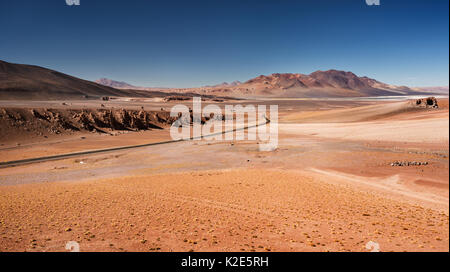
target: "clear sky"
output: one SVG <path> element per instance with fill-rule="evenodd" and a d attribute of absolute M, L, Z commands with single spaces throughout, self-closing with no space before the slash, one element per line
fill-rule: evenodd
<path fill-rule="evenodd" d="M 10 62 L 40 65 L 89 80 L 105 77 L 141 86 L 192 87 L 237 80 L 244 81 L 262 74 L 290 72 L 308 74 L 316 70 L 337 69 L 351 71 L 361 76 L 368 76 L 387 83 L 412 86 L 449 86 L 449 0 L 381 0 L 381 6 L 367 6 L 365 0 L 239 0 L 185 0 L 181 1 L 125 0 L 80 0 L 80 6 L 68 6 L 65 0 L 0 0 L 0 59 Z"/>

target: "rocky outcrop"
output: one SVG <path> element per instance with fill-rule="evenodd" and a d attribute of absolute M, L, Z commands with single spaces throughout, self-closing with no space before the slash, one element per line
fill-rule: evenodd
<path fill-rule="evenodd" d="M 165 102 L 174 101 L 183 101 L 192 100 L 192 97 L 184 96 L 168 96 L 163 99 Z"/>
<path fill-rule="evenodd" d="M 35 132 L 39 135 L 52 134 L 59 134 L 64 132 L 77 131 L 87 131 L 104 133 L 115 130 L 138 130 L 161 129 L 170 125 L 177 119 L 170 116 L 170 113 L 162 111 L 158 112 L 141 110 L 109 109 L 85 109 L 81 110 L 71 109 L 8 109 L 0 109 L 0 122 L 5 129 L 12 128 L 24 129 L 25 131 Z"/>
<path fill-rule="evenodd" d="M 436 108 L 440 107 L 438 105 L 437 99 L 434 97 L 429 97 L 427 98 L 419 99 L 415 100 L 415 105 L 416 107 L 427 108 Z"/>

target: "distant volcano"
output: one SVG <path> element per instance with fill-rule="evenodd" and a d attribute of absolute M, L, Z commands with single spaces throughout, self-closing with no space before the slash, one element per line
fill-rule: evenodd
<path fill-rule="evenodd" d="M 139 88 L 125 82 L 122 82 L 109 79 L 106 78 L 102 78 L 95 81 L 95 82 L 102 85 L 114 88 L 125 89 L 134 89 Z"/>

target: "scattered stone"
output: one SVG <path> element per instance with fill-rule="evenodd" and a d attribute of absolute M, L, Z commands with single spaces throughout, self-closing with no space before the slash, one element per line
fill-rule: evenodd
<path fill-rule="evenodd" d="M 417 166 L 428 165 L 428 162 L 424 162 L 408 161 L 396 161 L 389 164 L 392 166 L 401 166 L 399 167 L 406 166 Z"/>

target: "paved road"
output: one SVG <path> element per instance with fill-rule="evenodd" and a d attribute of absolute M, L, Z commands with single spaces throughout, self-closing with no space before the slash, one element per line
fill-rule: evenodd
<path fill-rule="evenodd" d="M 262 123 L 256 124 L 251 126 L 247 126 L 240 128 L 236 128 L 232 130 L 224 131 L 220 132 L 197 137 L 192 137 L 188 139 L 174 140 L 159 142 L 136 145 L 119 147 L 86 151 L 77 152 L 57 155 L 48 156 L 19 160 L 3 162 L 0 162 L 0 168 L 5 168 L 23 165 L 27 164 L 58 160 L 88 155 L 104 153 L 133 149 L 152 146 L 159 145 L 169 144 L 184 141 L 189 141 L 224 134 L 242 130 L 266 124 L 270 122 L 267 118 L 266 121 Z"/>

